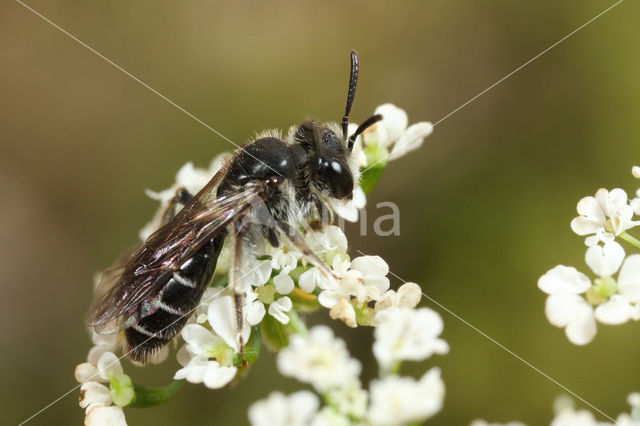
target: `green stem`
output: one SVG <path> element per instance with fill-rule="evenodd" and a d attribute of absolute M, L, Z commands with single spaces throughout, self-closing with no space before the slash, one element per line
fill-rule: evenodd
<path fill-rule="evenodd" d="M 625 232 L 624 232 L 619 235 L 623 240 L 624 240 L 635 247 L 640 249 L 640 240 L 639 240 Z"/>
<path fill-rule="evenodd" d="M 401 361 L 397 361 L 392 365 L 390 373 L 393 375 L 397 375 L 400 373 L 401 365 L 402 367 L 402 363 Z"/>
<path fill-rule="evenodd" d="M 151 407 L 169 401 L 182 386 L 185 382 L 185 380 L 177 380 L 165 387 L 159 388 L 155 388 L 137 385 L 134 385 L 135 397 L 127 407 L 144 408 Z"/>

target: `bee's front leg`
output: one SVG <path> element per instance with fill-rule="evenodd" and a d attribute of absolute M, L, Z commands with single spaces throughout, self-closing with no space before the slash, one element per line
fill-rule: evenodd
<path fill-rule="evenodd" d="M 303 255 L 310 263 L 314 266 L 327 278 L 334 279 L 338 279 L 329 266 L 324 263 L 317 254 L 314 253 L 309 246 L 301 233 L 284 221 L 278 221 L 277 223 L 279 228 L 286 237 Z"/>
<path fill-rule="evenodd" d="M 315 231 L 322 230 L 333 222 L 333 213 L 326 203 L 323 202 L 315 193 L 311 193 L 310 196 L 313 203 L 317 211 L 319 218 L 313 220 L 309 222 L 309 226 Z"/>

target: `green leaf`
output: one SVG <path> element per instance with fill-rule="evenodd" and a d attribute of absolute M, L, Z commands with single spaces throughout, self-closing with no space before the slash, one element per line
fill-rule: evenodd
<path fill-rule="evenodd" d="M 135 394 L 133 400 L 126 406 L 137 408 L 145 408 L 155 406 L 166 402 L 172 399 L 175 394 L 182 386 L 185 382 L 185 380 L 178 380 L 180 381 L 175 381 L 165 387 L 155 388 L 138 385 L 134 385 Z"/>
<path fill-rule="evenodd" d="M 305 334 L 309 332 L 306 325 L 302 318 L 298 314 L 295 310 L 291 310 L 291 311 L 287 313 L 290 319 L 288 326 L 290 333 L 301 334 Z"/>
<path fill-rule="evenodd" d="M 221 276 L 214 276 L 214 277 L 210 285 L 212 287 L 226 287 L 228 283 L 229 279 L 229 278 L 228 274 L 225 274 Z"/>
<path fill-rule="evenodd" d="M 369 168 L 365 168 L 361 170 L 361 174 L 360 185 L 365 193 L 365 194 L 369 194 L 377 184 L 381 178 L 384 171 L 386 167 L 386 161 L 381 161 L 380 163 L 376 164 Z"/>
<path fill-rule="evenodd" d="M 290 328 L 286 325 L 281 323 L 272 316 L 270 315 L 266 315 L 262 321 L 262 337 L 268 346 L 277 351 L 289 345 L 289 336 L 291 332 Z"/>

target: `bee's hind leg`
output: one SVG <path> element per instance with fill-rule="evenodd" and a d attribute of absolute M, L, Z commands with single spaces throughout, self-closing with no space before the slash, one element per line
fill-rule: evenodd
<path fill-rule="evenodd" d="M 194 197 L 186 188 L 182 187 L 176 190 L 174 197 L 170 200 L 168 205 L 166 209 L 163 213 L 161 219 L 161 225 L 164 225 L 173 219 L 177 213 L 177 206 L 180 205 L 184 206 L 190 202 Z"/>
<path fill-rule="evenodd" d="M 246 285 L 241 281 L 246 275 L 250 275 L 251 271 L 244 270 L 244 265 L 245 245 L 248 235 L 248 226 L 244 225 L 240 222 L 234 223 L 234 248 L 231 267 L 229 271 L 229 284 L 233 292 L 233 296 L 235 311 L 235 320 L 240 350 L 240 357 L 243 369 L 248 365 L 244 356 L 244 340 L 243 336 L 244 320 L 244 314 L 243 309 L 245 289 Z"/>

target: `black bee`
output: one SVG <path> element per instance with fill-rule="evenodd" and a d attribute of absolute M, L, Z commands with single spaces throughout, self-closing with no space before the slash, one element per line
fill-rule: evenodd
<path fill-rule="evenodd" d="M 331 199 L 350 199 L 360 173 L 352 152 L 356 137 L 382 117 L 377 115 L 370 118 L 348 136 L 348 120 L 355 94 L 359 69 L 358 54 L 352 50 L 350 76 L 345 114 L 340 127 L 333 123 L 321 123 L 311 120 L 291 128 L 284 140 L 275 132 L 267 132 L 235 151 L 233 156 L 200 192 L 193 196 L 184 190 L 177 192 L 175 201 L 185 206 L 146 240 L 127 251 L 101 276 L 94 301 L 85 320 L 97 332 L 103 334 L 113 333 L 124 329 L 129 357 L 142 363 L 180 332 L 191 313 L 199 303 L 211 279 L 224 242 L 228 235 L 234 235 L 234 261 L 229 274 L 238 305 L 243 292 L 239 282 L 243 267 L 243 254 L 254 249 L 256 239 L 266 240 L 276 248 L 284 237 L 300 250 L 308 261 L 326 274 L 331 274 L 330 269 L 309 249 L 299 228 L 319 219 L 321 227 L 332 220 L 327 201 Z M 236 320 L 241 330 L 242 313 L 238 307 Z"/>

